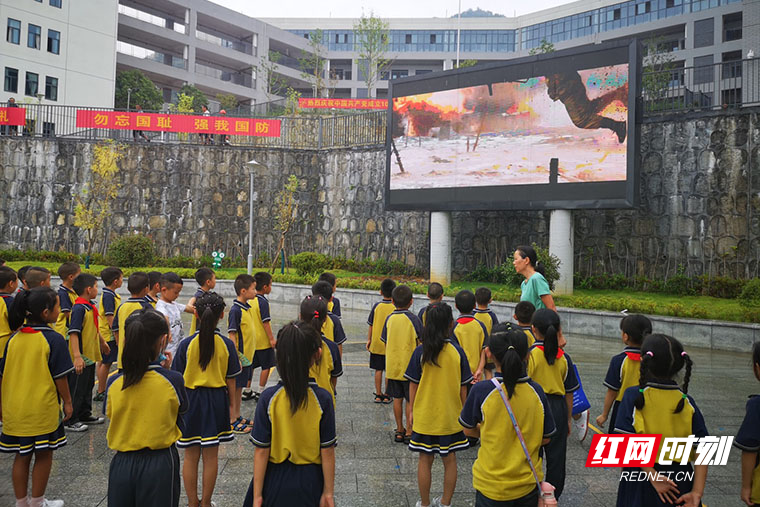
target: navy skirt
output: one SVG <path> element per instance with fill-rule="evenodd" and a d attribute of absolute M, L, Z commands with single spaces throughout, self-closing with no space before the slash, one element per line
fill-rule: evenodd
<path fill-rule="evenodd" d="M 0 434 L 0 452 L 13 453 L 17 453 L 23 455 L 42 450 L 54 450 L 66 445 L 67 440 L 63 424 L 62 422 L 55 431 L 43 435 L 27 437 L 22 437 L 9 435 L 4 432 Z"/>
<path fill-rule="evenodd" d="M 625 480 L 620 480 L 618 488 L 617 507 L 669 507 L 674 504 L 663 503 L 660 499 L 655 489 L 648 480 L 641 481 Z M 670 477 L 676 484 L 681 495 L 685 494 L 691 491 L 693 487 L 693 480 L 685 480 L 684 473 L 693 471 L 691 464 L 685 465 L 678 465 L 662 466 L 656 463 L 654 469 L 664 473 L 669 471 L 674 472 Z M 624 468 L 623 470 L 629 472 L 639 472 L 640 468 Z"/>
<path fill-rule="evenodd" d="M 268 463 L 262 494 L 264 507 L 294 506 L 313 507 L 318 507 L 323 490 L 324 481 L 321 464 L 297 465 L 286 461 L 278 464 Z M 253 480 L 251 482 L 242 507 L 253 507 Z"/>
<path fill-rule="evenodd" d="M 453 452 L 467 449 L 469 446 L 469 441 L 462 431 L 460 431 L 454 434 L 439 436 L 420 434 L 413 431 L 409 445 L 409 449 L 412 451 L 430 454 L 439 454 L 445 457 L 449 452 Z"/>
<path fill-rule="evenodd" d="M 195 445 L 210 446 L 218 445 L 222 442 L 232 441 L 234 437 L 229 420 L 229 401 L 226 388 L 208 388 L 200 387 L 193 389 L 187 389 L 187 393 L 189 405 L 188 411 L 182 416 L 183 422 L 182 436 L 177 443 L 177 447 L 187 447 Z"/>

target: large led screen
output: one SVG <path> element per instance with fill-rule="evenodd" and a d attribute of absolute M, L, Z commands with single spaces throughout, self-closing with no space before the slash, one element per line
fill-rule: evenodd
<path fill-rule="evenodd" d="M 392 83 L 389 105 L 389 135 L 387 150 L 386 203 L 390 209 L 540 209 L 630 207 L 636 202 L 636 139 L 635 104 L 636 46 L 626 43 L 527 58 L 501 64 L 431 74 Z"/>

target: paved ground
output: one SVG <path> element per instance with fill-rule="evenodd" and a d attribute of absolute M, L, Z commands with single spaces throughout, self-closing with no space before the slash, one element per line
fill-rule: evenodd
<path fill-rule="evenodd" d="M 391 406 L 372 404 L 373 382 L 363 343 L 366 336 L 366 312 L 346 310 L 342 319 L 350 340 L 344 347 L 345 374 L 338 382 L 337 426 L 339 441 L 337 452 L 336 504 L 343 506 L 413 506 L 418 498 L 416 482 L 416 456 L 401 445 L 392 442 L 393 420 Z M 760 390 L 752 374 L 749 354 L 715 353 L 703 350 L 689 350 L 696 364 L 690 391 L 703 411 L 710 433 L 714 435 L 735 435 L 743 417 L 746 395 Z M 55 453 L 52 476 L 48 488 L 48 497 L 65 499 L 67 507 L 106 506 L 107 475 L 112 453 L 106 446 L 106 426 L 99 426 L 84 434 L 69 434 L 69 444 Z M 617 487 L 617 475 L 614 470 L 584 468 L 590 437 L 583 445 L 574 440 L 569 443 L 566 490 L 561 500 L 563 507 L 597 507 L 614 505 Z M 219 507 L 240 506 L 252 474 L 253 449 L 247 438 L 239 437 L 234 442 L 222 446 L 220 452 L 220 473 L 215 492 L 214 499 Z M 599 413 L 604 394 L 602 382 L 610 356 L 618 352 L 622 346 L 617 341 L 570 335 L 568 350 L 580 368 L 587 393 L 593 405 L 593 418 Z M 704 502 L 709 507 L 744 505 L 739 500 L 740 454 L 734 449 L 727 467 L 711 467 Z M 474 505 L 471 470 L 477 451 L 469 450 L 458 454 L 459 478 L 453 504 L 459 506 Z M 10 474 L 12 456 L 0 454 L 0 507 L 14 505 Z M 297 314 L 295 306 L 273 308 L 276 328 Z M 433 491 L 442 491 L 442 467 L 438 459 L 434 468 Z M 254 402 L 244 402 L 244 408 L 252 418 Z"/>

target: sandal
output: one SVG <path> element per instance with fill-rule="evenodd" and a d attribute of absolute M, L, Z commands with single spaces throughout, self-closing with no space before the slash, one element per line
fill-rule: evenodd
<path fill-rule="evenodd" d="M 250 391 L 251 392 L 244 392 L 241 397 L 242 400 L 247 401 L 254 399 L 255 395 L 254 396 L 254 392 Z"/>
<path fill-rule="evenodd" d="M 399 443 L 404 443 L 405 441 L 405 430 L 396 430 L 394 434 L 394 442 Z"/>
<path fill-rule="evenodd" d="M 240 420 L 240 422 L 246 426 L 252 427 L 253 425 L 253 421 L 249 419 L 243 418 L 242 417 L 238 420 Z"/>
<path fill-rule="evenodd" d="M 233 433 L 241 434 L 245 434 L 251 432 L 251 428 L 247 426 L 242 422 L 242 418 L 239 418 L 232 423 L 231 422 L 231 426 Z"/>
<path fill-rule="evenodd" d="M 404 443 L 409 444 L 411 441 L 412 435 L 410 434 L 404 436 Z"/>
<path fill-rule="evenodd" d="M 379 404 L 384 403 L 384 399 L 385 399 L 384 395 L 375 393 L 374 403 Z"/>
<path fill-rule="evenodd" d="M 393 402 L 393 398 L 390 396 L 386 394 L 382 394 L 381 396 L 383 400 L 382 401 L 383 404 L 389 404 Z"/>

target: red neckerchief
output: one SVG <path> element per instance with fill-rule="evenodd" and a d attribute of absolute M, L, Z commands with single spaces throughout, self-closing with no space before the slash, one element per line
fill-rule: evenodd
<path fill-rule="evenodd" d="M 26 333 L 34 333 L 38 332 L 38 331 L 31 327 L 28 326 L 20 328 L 19 332 Z"/>
<path fill-rule="evenodd" d="M 628 358 L 634 361 L 640 361 L 641 357 L 640 351 L 639 353 L 634 352 L 630 352 L 626 351 L 625 353 Z"/>
<path fill-rule="evenodd" d="M 558 349 L 557 355 L 556 358 L 558 359 L 562 357 L 565 353 L 562 349 Z M 544 346 L 542 345 L 538 345 L 535 347 L 539 349 L 543 352 L 544 350 Z"/>
<path fill-rule="evenodd" d="M 99 313 L 96 307 L 89 301 L 81 297 L 79 297 L 75 300 L 75 304 L 82 304 L 90 307 L 93 312 L 93 317 L 94 323 L 96 328 L 98 328 Z"/>
<path fill-rule="evenodd" d="M 457 323 L 462 324 L 466 324 L 471 322 L 476 319 L 472 316 L 471 315 L 467 315 L 465 316 L 461 316 L 457 319 Z"/>

